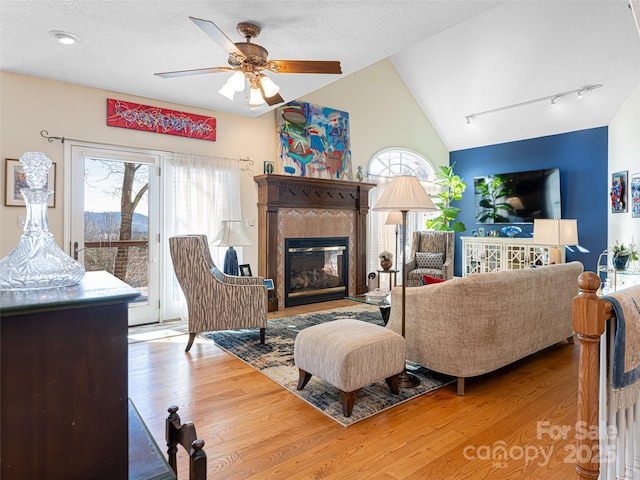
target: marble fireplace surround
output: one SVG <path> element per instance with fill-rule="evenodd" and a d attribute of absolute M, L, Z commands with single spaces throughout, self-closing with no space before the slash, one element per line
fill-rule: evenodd
<path fill-rule="evenodd" d="M 258 186 L 258 275 L 273 279 L 279 306 L 284 308 L 284 239 L 291 238 L 348 237 L 349 249 L 348 296 L 367 292 L 366 271 L 366 253 L 367 245 L 366 232 L 368 207 L 368 191 L 376 185 L 367 183 L 276 175 L 258 175 L 254 179 Z"/>

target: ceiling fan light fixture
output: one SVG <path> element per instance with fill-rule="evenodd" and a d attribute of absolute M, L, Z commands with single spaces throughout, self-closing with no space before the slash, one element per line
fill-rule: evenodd
<path fill-rule="evenodd" d="M 265 103 L 265 101 L 259 89 L 258 88 L 254 88 L 252 87 L 250 91 L 248 107 L 249 105 L 250 109 L 252 107 L 257 107 Z"/>
<path fill-rule="evenodd" d="M 245 77 L 242 71 L 236 71 L 231 75 L 227 81 L 227 85 L 236 92 L 240 92 L 244 90 L 245 86 Z"/>
<path fill-rule="evenodd" d="M 228 82 L 217 92 L 219 93 L 227 98 L 232 101 L 233 101 L 235 93 L 235 91 L 229 86 L 229 82 Z"/>
<path fill-rule="evenodd" d="M 265 96 L 268 98 L 275 96 L 279 92 L 280 88 L 268 77 L 263 75 L 260 79 L 264 92 Z"/>

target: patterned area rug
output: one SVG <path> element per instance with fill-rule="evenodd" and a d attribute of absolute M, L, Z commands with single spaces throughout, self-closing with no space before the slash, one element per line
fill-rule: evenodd
<path fill-rule="evenodd" d="M 301 315 L 280 318 L 268 322 L 265 345 L 260 344 L 257 330 L 241 330 L 204 333 L 203 336 L 213 341 L 222 348 L 262 373 L 286 389 L 303 399 L 328 416 L 345 427 L 423 394 L 433 391 L 453 381 L 452 377 L 433 372 L 419 365 L 407 361 L 407 370 L 420 378 L 420 385 L 414 388 L 400 389 L 400 395 L 392 394 L 384 379 L 363 388 L 359 392 L 350 417 L 344 417 L 342 410 L 338 389 L 319 378 L 314 376 L 302 391 L 297 391 L 298 371 L 294 364 L 293 353 L 295 337 L 299 331 L 313 325 L 343 318 L 355 319 L 383 325 L 379 308 L 367 305 L 359 305 Z"/>

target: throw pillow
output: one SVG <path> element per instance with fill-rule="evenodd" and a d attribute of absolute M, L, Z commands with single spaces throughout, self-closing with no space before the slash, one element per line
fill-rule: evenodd
<path fill-rule="evenodd" d="M 432 284 L 445 282 L 447 280 L 430 276 L 425 274 L 422 281 L 423 285 L 427 285 Z"/>
<path fill-rule="evenodd" d="M 443 260 L 444 254 L 442 253 L 416 252 L 416 260 L 417 268 L 441 269 L 443 264 Z"/>

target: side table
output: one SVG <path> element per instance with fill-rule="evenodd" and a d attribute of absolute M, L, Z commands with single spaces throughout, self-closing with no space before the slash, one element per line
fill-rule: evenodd
<path fill-rule="evenodd" d="M 377 270 L 378 277 L 377 278 L 378 282 L 377 283 L 377 287 L 383 290 L 390 290 L 396 286 L 396 275 L 399 271 L 390 269 L 388 270 Z M 389 277 L 388 288 L 381 287 L 381 280 L 382 274 L 387 274 Z"/>

